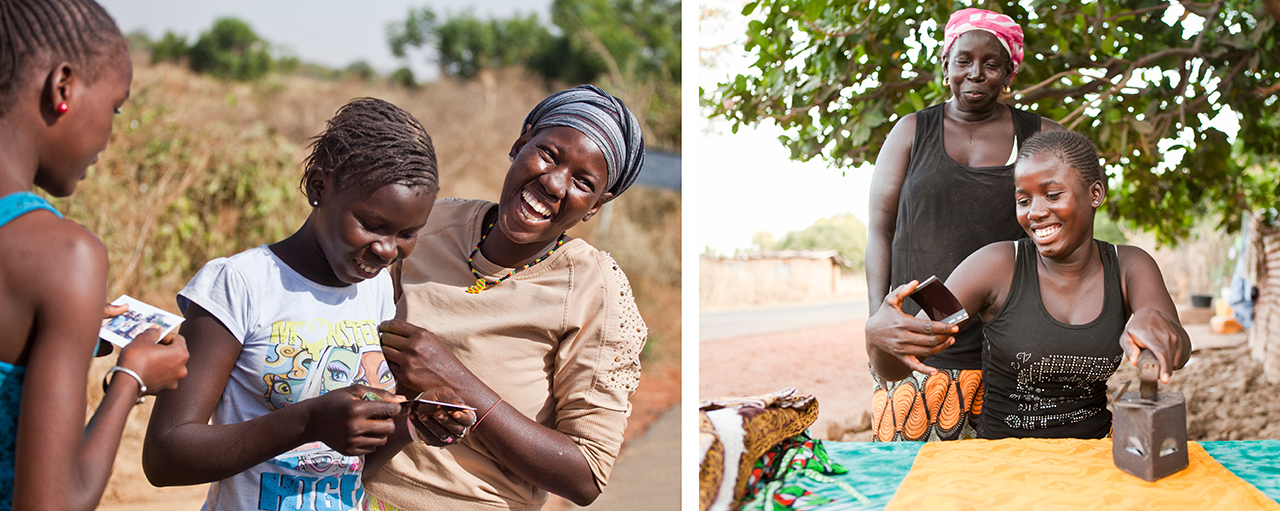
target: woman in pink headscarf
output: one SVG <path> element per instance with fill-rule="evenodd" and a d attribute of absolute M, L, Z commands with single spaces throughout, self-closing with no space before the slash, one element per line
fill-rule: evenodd
<path fill-rule="evenodd" d="M 906 115 L 896 123 L 877 157 L 871 192 L 870 231 L 865 254 L 870 312 L 877 320 L 867 322 L 867 349 L 876 386 L 873 401 L 874 441 L 973 439 L 974 425 L 982 409 L 981 321 L 974 317 L 963 329 L 914 317 L 919 309 L 911 302 L 886 301 L 886 293 L 898 286 L 935 275 L 944 282 L 959 263 L 972 252 L 994 241 L 1013 240 L 1026 236 L 1015 218 L 1013 168 L 1021 143 L 1040 130 L 1063 130 L 1058 123 L 999 101 L 1002 93 L 1007 93 L 1023 57 L 1023 32 L 1010 16 L 972 7 L 953 13 L 945 28 L 942 53 L 943 81 L 953 92 L 949 101 Z M 902 307 L 902 314 L 875 314 L 883 307 Z"/>

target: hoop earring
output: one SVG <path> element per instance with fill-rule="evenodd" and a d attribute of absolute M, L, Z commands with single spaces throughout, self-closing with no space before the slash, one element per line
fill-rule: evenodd
<path fill-rule="evenodd" d="M 69 105 L 65 102 L 60 102 L 56 107 L 56 111 L 60 114 L 65 114 L 69 109 Z"/>
<path fill-rule="evenodd" d="M 949 77 L 944 75 L 942 83 L 944 87 L 949 87 Z"/>

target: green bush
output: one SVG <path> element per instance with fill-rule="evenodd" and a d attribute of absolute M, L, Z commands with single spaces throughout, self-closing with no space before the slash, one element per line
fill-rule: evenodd
<path fill-rule="evenodd" d="M 209 74 L 225 79 L 241 81 L 251 81 L 260 78 L 272 69 L 273 63 L 268 43 L 257 35 L 247 23 L 236 18 L 221 18 L 215 21 L 211 29 L 201 34 L 188 53 L 191 68 L 198 73 Z"/>

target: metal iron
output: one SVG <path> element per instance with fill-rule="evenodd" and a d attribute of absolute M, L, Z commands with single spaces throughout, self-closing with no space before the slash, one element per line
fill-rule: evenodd
<path fill-rule="evenodd" d="M 1113 400 L 1113 460 L 1118 469 L 1147 481 L 1154 481 L 1178 472 L 1188 466 L 1185 398 L 1180 392 L 1158 392 L 1159 364 L 1151 351 L 1143 348 L 1138 359 L 1140 383 L 1138 392 L 1126 392 L 1128 381 Z"/>

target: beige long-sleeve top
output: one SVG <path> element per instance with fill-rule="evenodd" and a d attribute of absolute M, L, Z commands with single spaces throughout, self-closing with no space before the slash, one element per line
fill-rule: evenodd
<path fill-rule="evenodd" d="M 571 437 L 589 464 L 598 486 L 603 489 L 621 445 L 630 405 L 628 399 L 639 383 L 639 359 L 648 331 L 635 305 L 626 276 L 611 257 L 579 239 L 570 240 L 547 259 L 476 295 L 464 292 L 475 280 L 466 261 L 481 236 L 483 216 L 493 203 L 475 200 L 444 199 L 437 201 L 427 225 L 420 232 L 415 252 L 403 262 L 396 316 L 435 333 L 476 376 L 527 417 Z M 476 509 L 540 509 L 548 495 L 501 466 L 482 444 L 465 437 L 459 445 L 443 448 L 412 444 L 379 471 L 365 474 L 366 492 L 406 511 Z M 472 266 L 491 282 L 511 272 L 475 254 Z"/>

